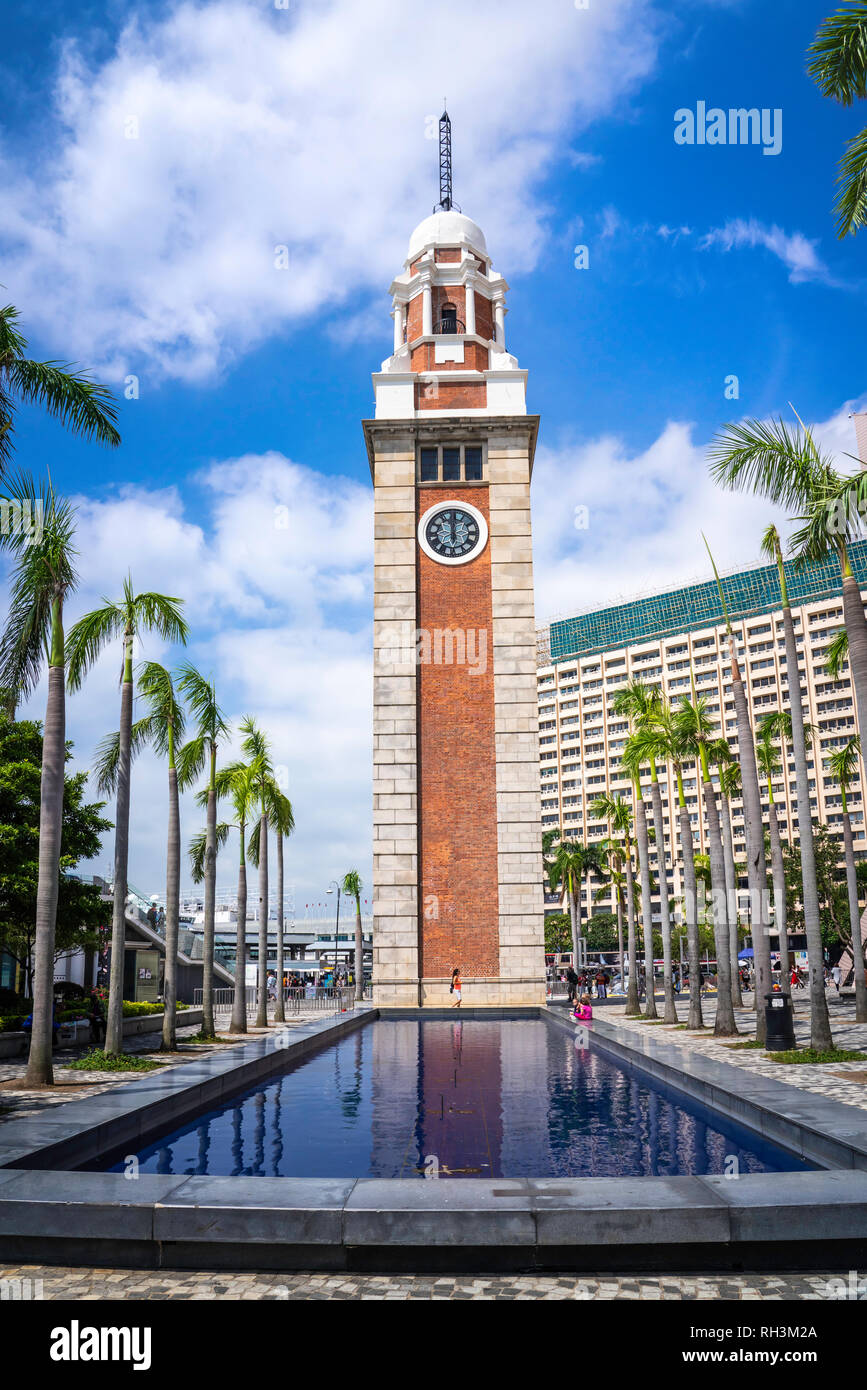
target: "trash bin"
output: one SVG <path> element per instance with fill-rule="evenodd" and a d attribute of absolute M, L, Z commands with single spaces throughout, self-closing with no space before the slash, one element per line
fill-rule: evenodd
<path fill-rule="evenodd" d="M 766 1050 L 771 1051 L 794 1050 L 796 1046 L 791 998 L 789 993 L 775 991 L 765 995 Z"/>

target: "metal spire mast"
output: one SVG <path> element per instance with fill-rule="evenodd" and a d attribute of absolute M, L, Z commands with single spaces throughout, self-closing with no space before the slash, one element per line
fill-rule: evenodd
<path fill-rule="evenodd" d="M 452 190 L 451 122 L 444 103 L 444 110 L 439 122 L 440 199 L 434 210 L 461 210 L 453 201 Z"/>

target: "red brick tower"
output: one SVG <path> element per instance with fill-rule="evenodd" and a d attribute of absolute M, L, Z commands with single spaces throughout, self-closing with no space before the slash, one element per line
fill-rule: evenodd
<path fill-rule="evenodd" d="M 394 352 L 374 377 L 377 413 L 364 426 L 375 492 L 374 889 L 374 1000 L 384 1006 L 440 1005 L 449 1002 L 449 978 L 455 965 L 463 971 L 465 1005 L 537 1004 L 545 1000 L 535 645 L 529 491 L 538 420 L 525 412 L 526 375 L 505 347 L 506 281 L 493 270 L 482 230 L 452 205 L 449 179 L 439 209 L 412 233 L 403 272 L 393 283 Z"/>

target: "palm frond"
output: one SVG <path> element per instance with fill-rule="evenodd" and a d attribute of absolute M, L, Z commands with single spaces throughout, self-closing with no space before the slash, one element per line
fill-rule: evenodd
<path fill-rule="evenodd" d="M 209 741 L 215 744 L 228 736 L 229 726 L 217 702 L 214 682 L 205 678 L 190 662 L 182 664 L 175 673 L 176 687 L 188 706 L 191 715 L 201 734 Z"/>
<path fill-rule="evenodd" d="M 807 70 L 823 94 L 846 106 L 850 105 L 855 99 L 867 96 L 867 4 L 860 0 L 855 3 L 851 1 L 844 7 L 822 21 L 808 50 L 811 58 Z"/>
<path fill-rule="evenodd" d="M 203 829 L 191 837 L 188 848 L 188 852 L 190 860 L 192 881 L 197 884 L 203 881 L 207 843 L 207 830 Z M 230 832 L 234 828 L 230 823 L 219 822 L 216 826 L 215 842 L 217 851 L 224 847 Z"/>
<path fill-rule="evenodd" d="M 840 239 L 861 229 L 867 222 L 867 126 L 846 144 L 839 166 L 837 182 L 839 190 L 833 211 L 837 214 L 837 234 Z"/>
<path fill-rule="evenodd" d="M 247 859 L 254 867 L 258 867 L 259 863 L 259 854 L 261 823 L 261 818 L 256 818 L 251 827 L 247 845 Z"/>
<path fill-rule="evenodd" d="M 105 599 L 103 606 L 85 615 L 74 624 L 67 637 L 66 645 L 67 663 L 67 685 L 71 693 L 79 689 L 87 673 L 107 644 L 124 631 L 124 613 L 118 605 Z"/>
<path fill-rule="evenodd" d="M 726 425 L 709 445 L 710 472 L 715 481 L 728 489 L 748 491 L 786 507 L 804 506 L 813 495 L 817 475 L 824 463 L 809 430 L 791 428 L 782 419 L 767 421 L 749 419 Z"/>
<path fill-rule="evenodd" d="M 120 733 L 116 731 L 102 738 L 95 751 L 93 769 L 96 775 L 98 791 L 106 795 L 116 792 L 120 751 Z M 130 738 L 130 757 L 132 761 L 154 736 L 153 718 L 149 716 L 132 724 Z"/>
<path fill-rule="evenodd" d="M 158 662 L 150 661 L 141 664 L 138 679 L 138 693 L 149 707 L 153 725 L 153 740 L 155 750 L 162 756 L 168 756 L 170 737 L 174 747 L 180 747 L 185 731 L 185 711 L 177 697 L 169 671 Z"/>
<path fill-rule="evenodd" d="M 358 903 L 362 891 L 363 885 L 361 878 L 357 870 L 350 870 L 344 876 L 341 883 L 342 891 L 347 895 L 353 897 Z"/>
<path fill-rule="evenodd" d="M 42 363 L 18 357 L 4 363 L 4 372 L 11 387 L 23 402 L 39 406 L 66 428 L 88 440 L 110 447 L 117 447 L 120 443 L 120 436 L 116 428 L 117 410 L 112 392 L 106 387 L 93 382 L 87 374 L 70 370 L 71 365 L 52 362 Z"/>
<path fill-rule="evenodd" d="M 199 733 L 182 746 L 177 757 L 177 773 L 179 789 L 186 790 L 201 774 L 206 764 L 208 752 L 207 741 L 204 735 Z"/>
<path fill-rule="evenodd" d="M 847 628 L 843 627 L 834 635 L 825 653 L 825 671 L 834 681 L 840 681 L 844 665 L 848 664 L 849 650 L 849 640 Z"/>
<path fill-rule="evenodd" d="M 183 599 L 152 592 L 145 592 L 135 596 L 132 603 L 133 611 L 134 630 L 138 633 L 152 631 L 165 640 L 185 644 L 188 636 L 188 627 L 182 615 Z"/>

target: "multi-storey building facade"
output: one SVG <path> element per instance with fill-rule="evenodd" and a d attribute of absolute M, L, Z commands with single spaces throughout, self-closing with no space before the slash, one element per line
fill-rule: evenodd
<path fill-rule="evenodd" d="M 712 580 L 554 622 L 538 634 L 538 692 L 542 829 L 559 826 L 565 838 L 588 843 L 602 839 L 608 830 L 589 810 L 597 796 L 607 791 L 631 799 L 631 784 L 620 765 L 629 731 L 627 721 L 613 714 L 612 696 L 633 679 L 659 688 L 672 705 L 689 692 L 692 678 L 737 758 L 738 742 L 730 669 L 725 652 L 726 626 L 716 584 Z M 843 625 L 839 572 L 834 559 L 818 564 L 785 567 L 799 655 L 802 697 L 816 736 L 808 756 L 811 816 L 842 838 L 841 796 L 824 763 L 829 754 L 859 730 L 848 664 L 835 682 L 825 670 L 827 646 Z M 765 712 L 788 708 L 788 681 L 776 566 L 769 564 L 722 577 L 722 584 L 735 636 L 753 727 Z M 665 825 L 664 846 L 670 895 L 681 894 L 676 782 L 671 768 L 659 769 Z M 772 785 L 784 839 L 797 842 L 798 811 L 793 758 L 788 755 Z M 684 788 L 697 851 L 708 851 L 697 772 L 684 769 Z M 862 784 L 858 779 L 847 796 L 857 857 L 867 857 Z M 851 561 L 863 593 L 867 590 L 867 541 L 851 546 Z M 742 801 L 731 801 L 735 858 L 743 860 L 744 828 Z M 651 868 L 657 872 L 659 845 L 651 847 Z M 609 910 L 610 904 L 592 902 L 590 910 Z M 557 910 L 557 900 L 551 895 L 547 909 Z M 767 816 L 768 797 L 765 785 L 762 805 Z M 641 786 L 649 789 L 649 771 Z"/>

